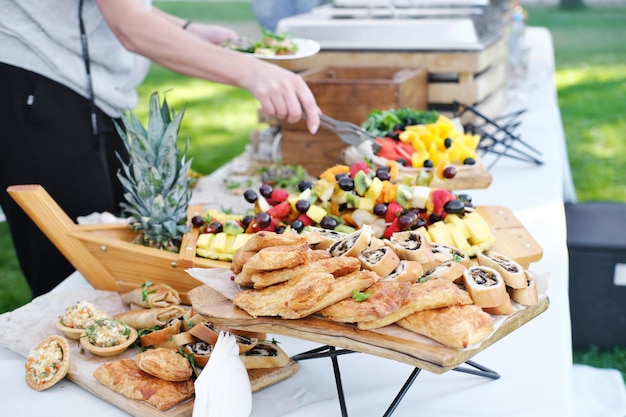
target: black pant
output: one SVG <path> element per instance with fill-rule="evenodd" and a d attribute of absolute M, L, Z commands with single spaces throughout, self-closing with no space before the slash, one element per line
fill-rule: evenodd
<path fill-rule="evenodd" d="M 121 185 L 116 175 L 120 166 L 116 153 L 127 159 L 127 152 L 115 128 L 113 120 L 97 109 L 99 132 L 97 138 L 92 135 L 89 101 L 68 88 L 32 72 L 0 63 L 0 204 L 8 222 L 20 265 L 34 296 L 46 293 L 75 270 L 71 265 L 5 191 L 8 186 L 18 184 L 40 184 L 72 219 L 95 212 L 109 211 L 118 215 L 122 192 Z"/>

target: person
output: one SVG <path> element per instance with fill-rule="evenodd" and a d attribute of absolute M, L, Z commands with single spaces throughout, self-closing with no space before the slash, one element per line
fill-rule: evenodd
<path fill-rule="evenodd" d="M 257 20 L 261 26 L 268 30 L 275 32 L 279 21 L 284 18 L 309 12 L 313 9 L 327 3 L 327 0 L 253 0 L 252 4 L 254 13 Z"/>
<path fill-rule="evenodd" d="M 151 61 L 184 75 L 243 88 L 251 92 L 258 100 L 264 112 L 294 123 L 306 115 L 308 129 L 314 134 L 318 128 L 320 110 L 310 89 L 299 75 L 272 64 L 219 46 L 226 40 L 238 37 L 235 32 L 222 26 L 187 21 L 153 7 L 150 0 L 5 0 L 0 18 L 0 164 L 0 206 L 6 217 L 20 266 L 34 296 L 46 293 L 75 270 L 6 192 L 8 186 L 16 184 L 40 184 L 72 219 L 95 212 L 120 213 L 119 204 L 123 199 L 121 185 L 116 175 L 120 165 L 116 153 L 127 159 L 126 151 L 114 124 L 124 112 L 134 108 L 138 100 L 136 90 L 147 74 Z"/>

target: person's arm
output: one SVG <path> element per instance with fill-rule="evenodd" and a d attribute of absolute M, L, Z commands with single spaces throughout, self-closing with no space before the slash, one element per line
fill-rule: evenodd
<path fill-rule="evenodd" d="M 184 75 L 240 87 L 250 91 L 259 101 L 266 114 L 275 115 L 292 123 L 300 120 L 305 112 L 309 130 L 314 133 L 319 125 L 319 109 L 312 93 L 303 79 L 295 73 L 244 54 L 223 48 L 203 39 L 190 30 L 182 29 L 183 19 L 177 20 L 172 16 L 153 8 L 150 12 L 145 9 L 141 0 L 96 0 L 97 4 L 110 28 L 127 50 L 142 55 L 167 68 Z"/>

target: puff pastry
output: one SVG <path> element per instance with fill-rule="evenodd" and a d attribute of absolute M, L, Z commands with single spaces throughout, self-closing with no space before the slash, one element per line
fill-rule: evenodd
<path fill-rule="evenodd" d="M 329 273 L 336 277 L 350 273 L 359 270 L 361 265 L 357 258 L 349 257 L 333 257 L 326 251 L 320 251 L 315 250 L 311 252 L 311 261 L 304 263 L 293 268 L 271 271 L 261 271 L 250 274 L 250 279 L 255 289 L 262 289 L 278 283 L 284 282 L 298 275 L 311 273 L 316 271 Z M 324 253 L 327 255 L 318 256 L 319 251 Z M 313 260 L 318 257 L 322 259 Z"/>
<path fill-rule="evenodd" d="M 362 291 L 378 280 L 378 276 L 371 271 L 362 270 L 335 278 L 332 274 L 324 272 L 315 272 L 300 275 L 280 284 L 273 285 L 262 290 L 246 290 L 239 293 L 233 298 L 233 303 L 253 316 L 279 316 L 286 319 L 295 319 L 305 317 L 352 295 L 352 291 Z"/>
<path fill-rule="evenodd" d="M 193 396 L 194 392 L 194 385 L 191 379 L 179 382 L 168 381 L 151 375 L 141 370 L 133 359 L 121 359 L 116 361 L 106 362 L 94 371 L 94 376 L 101 384 L 115 392 L 133 400 L 144 401 L 162 411 L 168 410 L 183 401 Z"/>
<path fill-rule="evenodd" d="M 295 267 L 309 261 L 310 250 L 307 242 L 298 245 L 284 246 L 274 246 L 261 249 L 244 264 L 240 273 L 236 275 L 235 282 L 240 285 L 248 287 L 253 286 L 252 275 L 257 272 L 264 271 L 271 271 Z"/>
<path fill-rule="evenodd" d="M 398 321 L 397 324 L 406 329 L 433 339 L 449 347 L 460 349 L 480 343 L 490 335 L 494 328 L 494 322 L 491 316 L 475 305 L 456 305 L 442 308 L 426 310 L 414 313 Z"/>
<path fill-rule="evenodd" d="M 408 294 L 411 287 L 410 282 L 392 281 L 380 281 L 367 288 L 364 292 L 370 296 L 363 301 L 358 301 L 352 297 L 343 300 L 320 311 L 322 315 L 329 319 L 337 322 L 354 323 L 364 321 L 370 321 L 378 319 L 387 315 L 398 309 Z"/>
<path fill-rule="evenodd" d="M 382 327 L 396 322 L 402 318 L 419 311 L 456 305 L 472 304 L 472 300 L 469 294 L 451 281 L 440 279 L 434 279 L 426 281 L 412 284 L 409 292 L 399 308 L 393 312 L 377 320 L 358 322 L 357 327 L 362 330 L 369 330 Z"/>
<path fill-rule="evenodd" d="M 136 356 L 135 361 L 138 367 L 145 372 L 156 377 L 169 381 L 179 382 L 184 381 L 190 378 L 192 374 L 192 369 L 188 360 L 173 349 L 160 348 L 151 349 L 141 352 Z"/>
<path fill-rule="evenodd" d="M 254 234 L 233 256 L 233 260 L 231 264 L 231 271 L 236 274 L 240 273 L 247 260 L 257 252 L 264 248 L 276 246 L 290 246 L 297 245 L 308 242 L 306 235 L 292 234 L 279 234 L 267 231 L 261 231 Z"/>

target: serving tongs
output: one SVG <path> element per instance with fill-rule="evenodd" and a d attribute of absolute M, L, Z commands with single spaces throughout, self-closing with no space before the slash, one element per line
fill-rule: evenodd
<path fill-rule="evenodd" d="M 337 120 L 324 114 L 320 114 L 320 126 L 338 135 L 341 139 L 345 143 L 360 149 L 369 147 L 373 153 L 377 153 L 381 149 L 381 145 L 375 141 L 376 136 L 355 124 L 350 122 Z"/>

